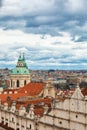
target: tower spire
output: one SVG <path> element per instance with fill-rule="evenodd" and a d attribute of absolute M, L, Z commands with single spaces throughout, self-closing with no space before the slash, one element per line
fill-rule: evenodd
<path fill-rule="evenodd" d="M 25 53 L 23 51 L 23 60 L 25 60 Z"/>
<path fill-rule="evenodd" d="M 21 55 L 21 51 L 19 52 L 19 56 L 18 60 L 20 60 L 22 58 Z"/>

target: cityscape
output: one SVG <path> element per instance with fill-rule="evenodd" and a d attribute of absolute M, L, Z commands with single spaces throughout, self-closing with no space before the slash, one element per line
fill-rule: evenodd
<path fill-rule="evenodd" d="M 86 14 L 87 6 L 87 0 L 38 0 L 40 1 L 34 0 L 0 0 L 0 130 L 87 130 L 87 12 Z"/>
<path fill-rule="evenodd" d="M 7 68 L 3 69 L 0 70 L 0 123 L 1 129 L 6 130 L 59 130 L 78 130 L 79 126 L 82 130 L 87 130 L 87 119 L 86 121 L 87 115 L 86 117 L 87 109 L 87 72 L 85 71 L 72 71 L 66 70 L 68 71 L 60 70 L 29 70 L 26 62 L 24 53 L 20 53 L 16 66 L 11 71 Z"/>

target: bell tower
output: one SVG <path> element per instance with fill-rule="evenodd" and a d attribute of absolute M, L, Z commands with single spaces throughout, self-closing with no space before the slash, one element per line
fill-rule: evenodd
<path fill-rule="evenodd" d="M 15 68 L 11 70 L 10 75 L 10 88 L 13 89 L 19 88 L 24 86 L 28 83 L 30 82 L 30 73 L 28 69 L 27 65 L 25 61 L 25 57 L 23 52 L 22 54 L 20 53 L 17 63 L 16 67 Z"/>

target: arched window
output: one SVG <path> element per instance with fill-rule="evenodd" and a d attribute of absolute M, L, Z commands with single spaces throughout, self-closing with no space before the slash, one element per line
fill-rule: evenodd
<path fill-rule="evenodd" d="M 12 79 L 11 82 L 11 87 L 13 87 L 12 84 Z"/>
<path fill-rule="evenodd" d="M 24 85 L 26 85 L 26 79 L 24 82 Z"/>
<path fill-rule="evenodd" d="M 17 80 L 17 87 L 19 87 L 19 80 Z"/>
<path fill-rule="evenodd" d="M 31 123 L 30 125 L 30 130 L 31 128 Z"/>

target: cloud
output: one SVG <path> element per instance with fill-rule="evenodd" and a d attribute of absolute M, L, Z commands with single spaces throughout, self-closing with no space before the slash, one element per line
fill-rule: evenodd
<path fill-rule="evenodd" d="M 17 30 L 5 30 L 1 29 L 0 32 L 1 40 L 0 38 L 1 54 L 0 58 L 1 66 L 2 68 L 2 66 L 11 68 L 15 66 L 17 61 L 18 56 L 20 52 L 20 51 L 25 52 L 26 60 L 30 69 L 51 69 L 55 68 L 56 69 L 64 69 L 68 67 L 69 70 L 70 66 L 71 66 L 72 69 L 75 66 L 79 68 L 80 68 L 79 65 L 80 64 L 85 67 L 86 61 L 85 57 L 87 57 L 86 51 L 87 53 L 87 45 L 85 41 L 84 44 L 80 43 L 79 44 L 76 42 L 71 39 L 73 39 L 71 35 L 69 33 L 63 32 L 58 32 L 61 34 L 58 36 L 44 35 L 44 37 L 43 39 L 42 37 L 43 35 L 39 34 L 30 34 Z M 9 61 L 7 62 L 4 61 Z M 4 38 L 5 36 L 5 40 Z M 3 51 L 4 49 L 4 53 Z"/>
<path fill-rule="evenodd" d="M 83 67 L 85 70 L 86 66 L 86 61 L 87 53 L 86 55 L 87 49 L 87 15 L 86 13 L 87 1 L 85 0 L 38 0 L 40 1 L 34 0 L 3 0 L 3 1 L 0 8 L 0 37 L 1 55 L 0 57 L 1 67 L 6 67 L 6 66 L 11 68 L 15 65 L 17 61 L 18 55 L 20 51 L 25 52 L 26 56 L 26 59 L 31 69 L 46 69 L 53 68 L 57 69 L 59 68 L 66 69 L 75 68 L 73 69 L 78 69 Z M 9 62 L 5 62 L 5 61 L 5 60 Z"/>
<path fill-rule="evenodd" d="M 78 27 L 83 25 L 80 24 L 85 24 L 86 20 L 86 7 L 87 3 L 86 0 L 76 0 L 78 1 L 72 0 L 43 0 L 45 1 L 41 0 L 39 2 L 36 0 L 23 0 L 22 2 L 19 0 L 11 0 L 13 1 L 8 0 L 4 0 L 2 7 L 0 11 L 0 26 L 4 28 L 5 29 L 20 29 L 28 33 L 46 34 L 47 33 L 53 35 L 58 35 L 58 31 L 65 30 L 68 32 L 69 31 L 74 30 L 70 33 L 76 33 L 78 32 Z M 76 31 L 77 29 L 77 32 Z"/>
<path fill-rule="evenodd" d="M 78 1 L 74 0 L 67 0 L 69 1 L 65 4 L 68 12 L 70 13 L 74 13 L 74 14 L 76 13 L 81 14 L 79 13 L 83 14 L 86 10 L 87 1 L 85 0 L 76 0 Z"/>
<path fill-rule="evenodd" d="M 15 0 L 11 1 L 9 0 L 4 0 L 3 5 L 1 10 L 1 14 L 5 16 L 7 15 L 22 16 L 27 14 L 31 15 L 29 14 L 33 15 L 37 14 L 39 12 L 40 13 L 44 13 L 45 10 L 45 14 L 47 11 L 47 13 L 51 12 L 51 9 L 53 5 L 53 0 L 46 0 L 42 1 L 44 0 L 39 0 L 39 2 L 36 0 L 22 0 L 24 1 L 19 0 Z"/>

